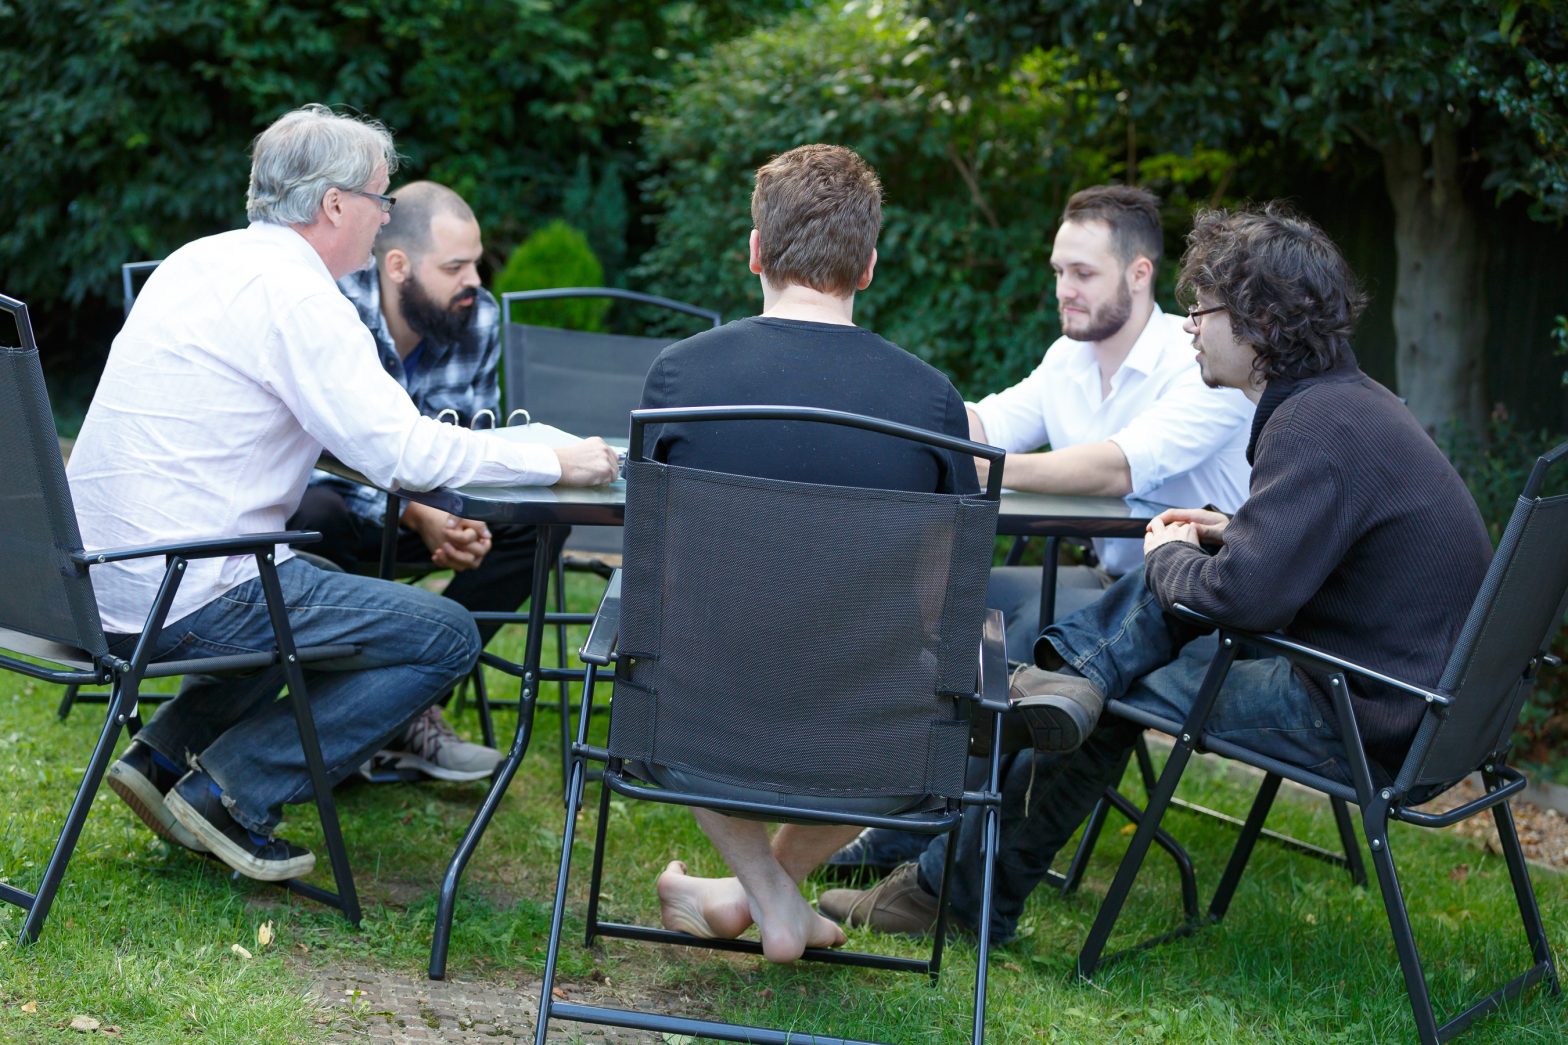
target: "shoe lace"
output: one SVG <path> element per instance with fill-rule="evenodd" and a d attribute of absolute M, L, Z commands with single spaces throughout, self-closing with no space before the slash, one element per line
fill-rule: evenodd
<path fill-rule="evenodd" d="M 444 718 L 438 705 L 432 705 L 410 722 L 405 735 L 405 740 L 409 750 L 427 761 L 433 761 L 448 740 L 457 741 L 456 733 Z"/>
<path fill-rule="evenodd" d="M 918 873 L 916 863 L 910 862 L 897 868 L 875 886 L 862 892 L 851 905 L 846 913 L 845 921 L 851 925 L 863 910 L 867 918 L 885 894 L 904 888 L 906 881 Z"/>

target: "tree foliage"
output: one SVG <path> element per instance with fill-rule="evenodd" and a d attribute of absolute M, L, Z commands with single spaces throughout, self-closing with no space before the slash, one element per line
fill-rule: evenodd
<path fill-rule="evenodd" d="M 190 238 L 242 224 L 249 142 L 279 114 L 317 100 L 372 115 L 392 127 L 405 162 L 399 180 L 427 177 L 448 183 L 472 202 L 491 248 L 502 256 L 526 231 L 561 213 L 574 186 L 588 185 L 589 212 L 607 217 L 598 226 L 576 217 L 592 238 L 622 238 L 601 248 L 621 259 L 644 226 L 626 215 L 624 177 L 640 154 L 635 113 L 651 99 L 657 79 L 707 46 L 792 6 L 788 0 L 277 0 L 0 0 L 8 31 L 0 48 L 0 126 L 7 148 L 6 192 L 0 195 L 0 273 L 5 291 L 29 300 L 42 323 L 69 306 L 99 307 L 111 318 L 118 265 L 127 260 L 161 257 Z"/>
<path fill-rule="evenodd" d="M 571 287 L 598 287 L 603 285 L 604 270 L 584 234 L 565 221 L 555 220 L 534 231 L 514 250 L 493 282 L 493 292 L 498 299 L 508 292 Z M 587 331 L 601 331 L 611 303 L 607 298 L 568 298 L 516 303 L 505 320 L 529 324 Z"/>
<path fill-rule="evenodd" d="M 1341 172 L 1372 167 L 1381 171 L 1392 205 L 1398 266 L 1393 304 L 1400 386 L 1418 417 L 1434 426 L 1453 416 L 1478 425 L 1484 413 L 1486 316 L 1482 219 L 1474 197 L 1488 189 L 1497 200 L 1522 195 L 1538 219 L 1561 220 L 1568 212 L 1568 9 L 1556 0 L 1382 0 L 1323 0 L 1309 5 L 1277 0 L 1097 0 L 999 0 L 979 6 L 964 0 L 930 0 L 923 6 L 976 83 L 996 78 L 1037 47 L 1056 48 L 1093 88 L 1087 99 L 1102 132 L 1125 128 L 1129 167 L 1140 137 L 1181 152 L 1204 146 L 1232 150 L 1268 137 L 1278 143 L 1283 158 Z"/>
<path fill-rule="evenodd" d="M 856 299 L 857 320 L 945 370 L 971 393 L 993 390 L 1023 377 L 1059 332 L 1048 257 L 1054 229 L 1070 192 L 1120 175 L 1119 151 L 1085 127 L 1086 92 L 1061 56 L 1037 51 L 982 88 L 955 75 L 929 21 L 911 15 L 905 3 L 846 3 L 821 6 L 722 45 L 693 66 L 646 122 L 649 156 L 644 191 L 663 213 L 655 242 L 633 275 L 640 288 L 720 309 L 727 317 L 755 313 L 760 303 L 756 279 L 746 268 L 752 171 L 772 156 L 801 143 L 824 141 L 852 146 L 878 168 L 885 190 L 884 222 L 874 283 Z M 1211 154 L 1198 158 L 1150 157 L 1165 167 L 1150 173 L 1156 187 L 1178 196 L 1206 189 Z M 1185 206 L 1177 199 L 1174 224 L 1185 223 Z"/>

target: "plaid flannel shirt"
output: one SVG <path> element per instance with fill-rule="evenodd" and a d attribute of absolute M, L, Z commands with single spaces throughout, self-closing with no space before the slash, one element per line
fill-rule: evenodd
<path fill-rule="evenodd" d="M 376 342 L 383 368 L 400 383 L 423 415 L 436 418 L 444 411 L 455 411 L 459 424 L 470 425 L 481 410 L 490 410 L 493 424 L 500 424 L 498 373 L 500 354 L 498 302 L 487 290 L 479 287 L 471 318 L 462 336 L 453 342 L 435 343 L 427 339 L 421 343 L 419 363 L 413 376 L 406 372 L 382 315 L 377 266 L 370 265 L 338 280 L 338 286 L 355 307 Z M 326 485 L 340 492 L 353 515 L 380 525 L 386 512 L 386 496 L 376 488 L 353 483 L 318 470 L 312 476 L 311 485 Z"/>

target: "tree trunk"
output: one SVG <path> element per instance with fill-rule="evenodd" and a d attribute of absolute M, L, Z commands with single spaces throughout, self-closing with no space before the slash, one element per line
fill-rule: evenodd
<path fill-rule="evenodd" d="M 1487 330 L 1483 251 L 1479 222 L 1460 189 L 1456 127 L 1444 122 L 1426 148 L 1415 140 L 1393 142 L 1382 149 L 1385 180 L 1393 206 L 1397 265 L 1393 307 L 1398 393 L 1406 398 L 1412 412 L 1430 432 L 1453 419 L 1476 427 L 1485 420 L 1484 344 Z"/>

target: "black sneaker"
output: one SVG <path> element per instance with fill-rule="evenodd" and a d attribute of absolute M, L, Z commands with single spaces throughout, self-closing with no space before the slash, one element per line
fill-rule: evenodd
<path fill-rule="evenodd" d="M 185 772 L 174 763 L 138 741 L 132 741 L 123 756 L 111 765 L 107 773 L 109 786 L 152 831 L 165 840 L 198 853 L 208 853 L 208 847 L 173 816 L 166 803 L 166 795 Z"/>
<path fill-rule="evenodd" d="M 310 851 L 275 837 L 264 837 L 248 830 L 231 816 L 222 801 L 222 792 L 208 775 L 199 771 L 192 771 L 179 780 L 166 797 L 168 809 L 180 823 L 204 843 L 209 851 L 240 874 L 261 881 L 283 881 L 308 875 L 314 868 L 315 858 Z"/>
<path fill-rule="evenodd" d="M 879 877 L 884 876 L 903 864 L 917 860 L 931 841 L 931 836 L 885 828 L 868 828 L 848 844 L 837 851 L 824 862 L 823 869 L 832 877 L 852 878 L 864 874 Z"/>

